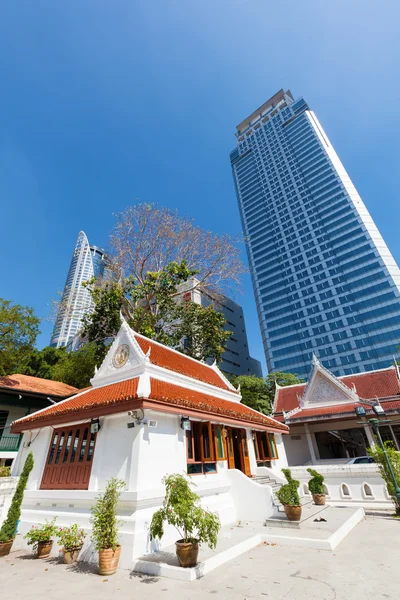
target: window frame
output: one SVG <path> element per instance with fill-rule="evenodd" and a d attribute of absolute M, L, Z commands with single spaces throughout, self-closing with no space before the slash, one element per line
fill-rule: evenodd
<path fill-rule="evenodd" d="M 255 451 L 256 459 L 257 463 L 262 462 L 268 462 L 274 460 L 278 460 L 279 456 L 278 451 L 275 434 L 273 432 L 253 430 L 253 440 Z M 270 436 L 272 436 L 273 440 L 273 444 L 274 452 L 271 447 Z M 265 444 L 268 449 L 268 455 L 267 457 L 264 450 L 265 448 Z M 266 436 L 263 441 L 262 436 Z"/>
<path fill-rule="evenodd" d="M 209 474 L 216 474 L 218 471 L 217 465 L 219 461 L 227 459 L 225 458 L 218 458 L 217 444 L 216 442 L 215 425 L 208 421 L 198 421 L 190 420 L 191 429 L 186 432 L 186 453 L 187 471 L 190 476 Z M 207 427 L 210 455 L 205 457 L 204 450 L 204 427 Z M 201 465 L 201 471 L 189 473 L 189 465 Z M 225 442 L 223 426 L 219 425 L 222 429 L 222 437 L 224 452 L 225 455 Z M 190 445 L 192 450 L 192 457 L 189 457 L 189 451 Z M 196 456 L 196 445 L 198 449 L 200 456 Z M 215 471 L 207 469 L 215 465 Z"/>

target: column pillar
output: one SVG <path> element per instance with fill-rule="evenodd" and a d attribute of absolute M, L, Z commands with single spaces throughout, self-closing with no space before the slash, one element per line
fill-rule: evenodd
<path fill-rule="evenodd" d="M 310 431 L 309 426 L 306 422 L 305 427 L 305 431 L 308 445 L 310 453 L 312 464 L 315 464 L 317 460 L 313 443 L 312 433 Z"/>
<path fill-rule="evenodd" d="M 364 425 L 364 430 L 370 447 L 374 447 L 375 445 L 375 439 L 372 433 L 371 429 L 369 425 Z"/>

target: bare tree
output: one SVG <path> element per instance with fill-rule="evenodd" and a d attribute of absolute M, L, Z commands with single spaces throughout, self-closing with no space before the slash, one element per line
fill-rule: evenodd
<path fill-rule="evenodd" d="M 228 234 L 218 235 L 194 225 L 192 220 L 179 215 L 177 211 L 153 204 L 140 203 L 128 208 L 124 211 L 115 215 L 117 220 L 111 235 L 112 257 L 118 267 L 127 275 L 133 275 L 140 284 L 144 282 L 148 272 L 159 272 L 168 264 L 175 260 L 178 264 L 185 259 L 189 268 L 198 271 L 196 278 L 200 287 L 204 288 L 211 287 L 215 291 L 238 286 L 246 269 L 240 257 L 240 237 L 234 237 Z"/>

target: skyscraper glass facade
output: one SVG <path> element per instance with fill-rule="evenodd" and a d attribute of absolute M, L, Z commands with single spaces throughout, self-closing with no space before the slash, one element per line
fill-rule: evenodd
<path fill-rule="evenodd" d="M 66 346 L 68 343 L 80 330 L 83 316 L 92 309 L 94 305 L 89 292 L 82 284 L 94 276 L 99 277 L 103 276 L 105 269 L 105 251 L 95 246 L 89 244 L 86 234 L 81 231 L 78 236 L 70 266 L 55 324 L 51 340 L 50 345 L 55 347 Z"/>
<path fill-rule="evenodd" d="M 319 122 L 303 98 L 295 101 L 290 92 L 281 90 L 237 127 L 237 147 L 230 156 L 248 254 L 267 363 L 269 371 L 285 370 L 307 377 L 313 353 L 337 376 L 389 366 L 397 355 L 400 338 L 400 271 Z"/>

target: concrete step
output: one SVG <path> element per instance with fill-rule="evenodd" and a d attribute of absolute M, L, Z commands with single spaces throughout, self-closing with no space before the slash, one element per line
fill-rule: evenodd
<path fill-rule="evenodd" d="M 267 527 L 274 527 L 290 529 L 300 529 L 303 523 L 307 522 L 316 518 L 323 517 L 328 521 L 328 515 L 320 515 L 330 507 L 326 505 L 322 506 L 313 505 L 309 506 L 307 504 L 305 509 L 303 508 L 301 519 L 300 521 L 289 521 L 286 516 L 282 509 L 283 515 L 280 511 L 278 514 L 274 515 L 265 521 L 264 524 Z"/>

